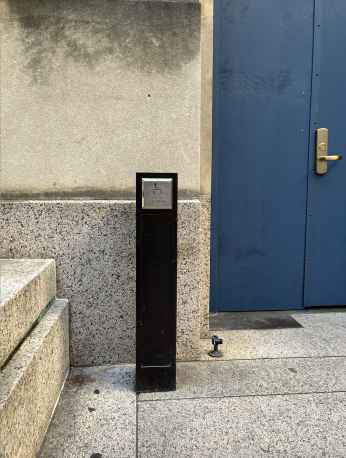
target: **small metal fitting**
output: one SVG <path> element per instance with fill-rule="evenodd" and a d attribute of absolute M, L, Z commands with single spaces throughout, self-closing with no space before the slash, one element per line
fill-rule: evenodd
<path fill-rule="evenodd" d="M 218 350 L 218 345 L 223 344 L 223 340 L 218 338 L 219 337 L 215 335 L 211 337 L 212 341 L 212 343 L 214 346 L 214 350 L 209 352 L 208 354 L 213 357 L 220 357 L 223 355 L 221 351 Z"/>

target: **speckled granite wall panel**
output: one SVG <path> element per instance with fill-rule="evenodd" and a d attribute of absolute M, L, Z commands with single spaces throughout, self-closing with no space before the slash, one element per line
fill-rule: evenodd
<path fill-rule="evenodd" d="M 1 458 L 32 458 L 38 450 L 69 367 L 69 334 L 68 301 L 57 299 L 43 319 L 5 367 L 1 374 Z"/>
<path fill-rule="evenodd" d="M 57 270 L 57 296 L 69 298 L 70 303 L 70 343 L 71 361 L 73 365 L 112 363 L 134 361 L 135 355 L 135 203 L 131 201 L 74 201 L 34 201 L 30 202 L 2 202 L 2 247 L 1 258 L 55 258 Z"/>
<path fill-rule="evenodd" d="M 199 263 L 199 234 L 200 212 L 200 201 L 183 201 L 178 206 L 178 259 L 177 266 L 178 270 L 177 287 L 177 359 L 183 360 L 190 359 L 197 359 L 200 334 L 199 309 L 199 284 L 200 280 Z"/>
<path fill-rule="evenodd" d="M 209 337 L 209 301 L 210 279 L 210 222 L 211 200 L 210 196 L 202 196 L 200 199 L 201 205 L 200 228 L 200 323 L 201 337 Z"/>
<path fill-rule="evenodd" d="M 68 297 L 70 304 L 70 343 L 71 361 L 73 365 L 135 362 L 135 201 L 42 201 L 2 202 L 2 233 L 1 258 L 52 258 L 56 260 L 57 274 L 57 294 L 61 297 Z M 198 289 L 199 283 L 199 201 L 179 201 L 178 212 L 179 223 L 178 280 L 178 358 L 196 359 L 199 333 Z"/>
<path fill-rule="evenodd" d="M 1 326 L 1 366 L 5 363 L 7 359 L 27 333 L 54 296 L 56 292 L 56 285 L 55 264 L 54 260 L 47 260 L 8 259 L 0 260 L 1 292 L 0 320 Z"/>

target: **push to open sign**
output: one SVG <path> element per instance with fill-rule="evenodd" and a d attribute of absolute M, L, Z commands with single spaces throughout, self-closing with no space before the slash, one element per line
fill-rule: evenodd
<path fill-rule="evenodd" d="M 159 179 L 153 178 L 142 178 L 142 209 L 172 209 L 173 193 L 172 178 L 163 178 Z"/>

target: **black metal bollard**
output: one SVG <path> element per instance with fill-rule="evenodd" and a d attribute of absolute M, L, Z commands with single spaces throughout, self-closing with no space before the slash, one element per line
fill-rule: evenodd
<path fill-rule="evenodd" d="M 176 319 L 177 297 L 177 183 L 178 177 L 176 173 L 136 173 L 136 329 L 136 392 L 176 390 Z"/>

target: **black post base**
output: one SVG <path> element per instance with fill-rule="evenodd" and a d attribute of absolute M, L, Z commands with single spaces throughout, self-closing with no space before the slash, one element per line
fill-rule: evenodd
<path fill-rule="evenodd" d="M 139 369 L 137 365 L 136 378 L 136 392 L 141 393 L 145 392 L 166 391 L 172 391 L 176 390 L 176 377 L 175 368 L 169 367 L 164 367 L 140 368 Z"/>

